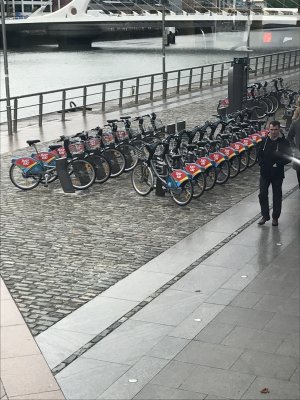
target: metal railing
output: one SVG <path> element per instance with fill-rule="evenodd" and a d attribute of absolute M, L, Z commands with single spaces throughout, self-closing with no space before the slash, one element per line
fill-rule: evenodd
<path fill-rule="evenodd" d="M 227 82 L 228 71 L 231 66 L 231 60 L 220 63 L 210 64 L 194 67 L 175 70 L 166 72 L 166 84 L 163 86 L 163 74 L 159 73 L 103 82 L 98 83 L 24 95 L 12 97 L 13 125 L 13 131 L 17 133 L 18 121 L 29 117 L 38 117 L 39 126 L 42 126 L 44 116 L 51 113 L 56 112 L 61 113 L 61 120 L 65 121 L 67 113 L 73 111 L 81 111 L 84 117 L 92 107 L 98 111 L 103 111 L 124 106 L 137 105 L 143 102 L 151 102 L 156 99 L 169 97 L 198 90 L 206 86 L 220 85 Z M 295 68 L 300 66 L 300 49 L 258 56 L 249 58 L 252 76 L 258 76 Z M 0 98 L 0 106 L 7 101 Z M 70 106 L 76 103 L 76 108 Z M 5 113 L 4 108 L 0 113 Z"/>

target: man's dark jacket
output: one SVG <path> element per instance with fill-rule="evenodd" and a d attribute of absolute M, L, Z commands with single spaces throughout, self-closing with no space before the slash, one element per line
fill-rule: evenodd
<path fill-rule="evenodd" d="M 273 141 L 268 137 L 264 138 L 261 143 L 258 152 L 258 162 L 260 166 L 260 172 L 262 177 L 267 178 L 284 178 L 284 165 L 290 162 L 289 158 L 291 154 L 291 150 L 289 142 L 282 136 Z"/>

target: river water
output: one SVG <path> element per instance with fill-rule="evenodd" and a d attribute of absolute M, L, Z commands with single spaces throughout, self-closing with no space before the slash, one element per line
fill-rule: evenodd
<path fill-rule="evenodd" d="M 54 46 L 43 46 L 27 49 L 8 52 L 10 88 L 11 96 L 40 92 L 68 87 L 148 74 L 162 71 L 162 61 L 161 38 L 134 39 L 121 41 L 108 41 L 94 43 L 92 48 L 88 50 L 72 51 L 63 51 Z M 234 57 L 243 57 L 248 53 L 235 49 L 242 49 L 245 42 L 245 36 L 243 32 L 231 32 L 229 33 L 220 33 L 216 36 L 211 34 L 201 35 L 177 36 L 175 45 L 166 48 L 166 71 L 230 60 Z M 5 98 L 5 91 L 3 67 L 3 54 L 0 52 L 1 60 L 0 98 Z M 253 51 L 250 55 L 287 50 L 286 45 L 270 49 L 266 48 Z M 256 42 L 255 35 L 259 34 L 251 32 L 252 42 Z"/>

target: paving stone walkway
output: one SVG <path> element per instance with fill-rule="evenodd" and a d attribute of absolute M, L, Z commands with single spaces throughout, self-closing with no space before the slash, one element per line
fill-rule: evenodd
<path fill-rule="evenodd" d="M 198 200 L 183 208 L 176 206 L 169 197 L 160 198 L 151 193 L 147 198 L 139 197 L 132 188 L 129 174 L 125 174 L 114 180 L 110 180 L 102 186 L 94 185 L 90 190 L 72 195 L 63 194 L 58 182 L 47 188 L 41 187 L 29 192 L 22 192 L 13 187 L 8 178 L 8 170 L 10 163 L 10 153 L 2 156 L 2 191 L 1 195 L 2 213 L 1 239 L 3 251 L 1 257 L 1 270 L 3 278 L 33 335 L 37 335 L 85 303 L 149 261 L 245 197 L 257 190 L 258 180 L 258 166 L 253 167 L 225 185 L 215 187 L 211 192 L 207 192 Z M 178 108 L 163 111 L 158 114 L 165 123 L 170 123 L 176 120 L 187 120 L 189 127 L 204 121 L 215 112 L 216 98 L 197 101 Z M 14 153 L 24 155 L 24 149 Z"/>

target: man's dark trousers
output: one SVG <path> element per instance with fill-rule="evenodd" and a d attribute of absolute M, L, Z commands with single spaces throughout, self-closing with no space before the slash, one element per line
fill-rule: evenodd
<path fill-rule="evenodd" d="M 282 189 L 283 177 L 268 177 L 260 176 L 260 187 L 259 200 L 261 208 L 261 213 L 262 217 L 269 219 L 270 217 L 269 210 L 269 206 L 268 191 L 270 184 L 272 185 L 273 197 L 273 211 L 272 216 L 274 219 L 278 219 L 280 217 L 282 205 Z"/>

